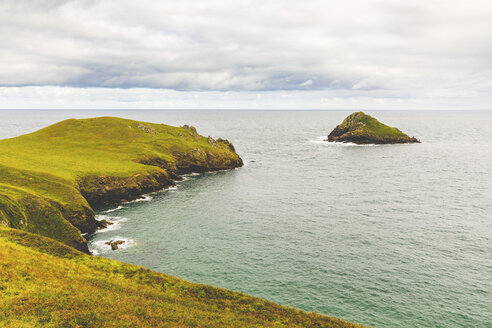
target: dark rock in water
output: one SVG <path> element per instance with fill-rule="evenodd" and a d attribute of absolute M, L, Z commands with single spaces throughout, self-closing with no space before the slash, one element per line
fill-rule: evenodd
<path fill-rule="evenodd" d="M 106 242 L 106 244 L 111 246 L 111 248 L 113 251 L 118 249 L 121 244 L 125 243 L 125 241 L 121 240 L 117 240 L 115 241 L 111 240 L 108 242 Z"/>
<path fill-rule="evenodd" d="M 391 127 L 381 123 L 374 118 L 362 112 L 355 112 L 349 116 L 328 135 L 328 139 L 325 141 L 334 142 L 350 142 L 358 144 L 386 144 L 409 143 L 420 143 L 420 141 L 414 137 L 410 137 L 396 128 Z"/>
<path fill-rule="evenodd" d="M 115 223 L 105 220 L 107 219 L 103 219 L 98 221 L 97 220 L 97 225 L 99 229 L 103 229 L 109 227 L 107 226 L 111 225 Z"/>

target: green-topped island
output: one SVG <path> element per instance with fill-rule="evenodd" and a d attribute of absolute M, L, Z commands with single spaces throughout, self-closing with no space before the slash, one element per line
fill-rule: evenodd
<path fill-rule="evenodd" d="M 327 141 L 332 142 L 337 142 L 361 144 L 390 144 L 413 143 L 420 143 L 420 141 L 414 137 L 410 137 L 396 128 L 381 123 L 373 117 L 362 112 L 355 112 L 350 115 L 328 135 Z"/>

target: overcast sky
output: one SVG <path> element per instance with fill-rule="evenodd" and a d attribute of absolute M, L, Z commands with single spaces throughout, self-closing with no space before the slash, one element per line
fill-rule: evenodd
<path fill-rule="evenodd" d="M 492 109 L 492 0 L 411 0 L 346 0 L 342 1 L 316 0 L 213 0 L 203 1 L 189 0 L 169 1 L 147 0 L 0 0 L 0 108 L 275 108 L 350 109 Z"/>

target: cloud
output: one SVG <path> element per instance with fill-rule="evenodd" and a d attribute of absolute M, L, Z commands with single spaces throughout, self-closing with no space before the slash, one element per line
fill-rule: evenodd
<path fill-rule="evenodd" d="M 417 98 L 448 97 L 463 93 L 485 101 L 490 96 L 492 69 L 490 59 L 492 55 L 492 2 L 484 0 L 457 1 L 417 0 L 410 3 L 387 0 L 307 1 L 214 0 L 199 2 L 191 0 L 171 1 L 143 0 L 138 1 L 86 0 L 24 0 L 10 1 L 0 0 L 0 87 L 50 86 L 71 88 L 158 89 L 185 92 L 244 92 L 249 95 L 259 92 L 305 91 L 335 94 L 342 98 L 356 96 L 361 92 L 391 98 L 410 94 Z"/>
<path fill-rule="evenodd" d="M 477 98 L 476 92 L 466 92 L 442 94 L 437 95 L 432 92 L 417 95 L 403 90 L 388 92 L 384 90 L 346 90 L 342 89 L 324 90 L 287 90 L 265 91 L 178 91 L 169 89 L 147 88 L 90 88 L 48 86 L 0 87 L 0 109 L 116 109 L 270 109 L 366 109 L 489 109 L 488 104 L 492 103 L 492 95 L 482 98 Z"/>

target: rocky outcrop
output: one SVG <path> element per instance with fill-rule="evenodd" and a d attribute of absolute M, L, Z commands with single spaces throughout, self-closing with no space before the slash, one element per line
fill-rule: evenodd
<path fill-rule="evenodd" d="M 78 188 L 91 207 L 96 209 L 122 202 L 134 200 L 144 194 L 160 190 L 173 185 L 175 181 L 163 170 L 155 170 L 151 172 L 133 175 L 129 177 L 99 176 L 87 176 L 83 177 L 78 180 Z"/>
<path fill-rule="evenodd" d="M 99 230 L 100 229 L 104 229 L 111 225 L 115 224 L 114 223 L 109 221 L 105 219 L 101 219 L 103 220 L 98 220 L 97 222 Z"/>
<path fill-rule="evenodd" d="M 125 241 L 123 240 L 114 240 L 116 241 L 111 240 L 110 241 L 105 243 L 106 245 L 110 245 L 112 250 L 114 251 L 118 249 L 121 244 L 125 243 Z"/>
<path fill-rule="evenodd" d="M 420 143 L 420 141 L 414 137 L 410 137 L 396 128 L 391 127 L 381 123 L 374 118 L 362 112 L 357 112 L 350 115 L 328 135 L 327 141 L 332 142 L 349 142 L 357 144 L 391 144 L 414 143 Z"/>

